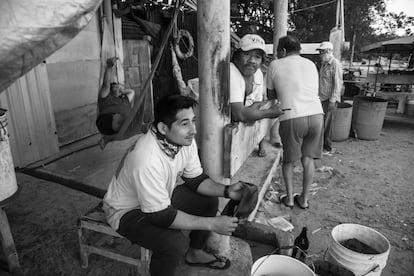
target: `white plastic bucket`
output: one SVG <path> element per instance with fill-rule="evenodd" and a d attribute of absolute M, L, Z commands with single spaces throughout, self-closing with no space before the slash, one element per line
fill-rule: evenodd
<path fill-rule="evenodd" d="M 317 276 L 308 266 L 294 258 L 288 256 L 282 255 L 268 255 L 260 258 L 253 264 L 251 272 L 251 276 L 265 276 L 263 275 L 272 276 Z"/>
<path fill-rule="evenodd" d="M 362 225 L 354 224 L 341 224 L 333 228 L 327 253 L 328 261 L 340 265 L 353 272 L 357 276 L 367 275 L 368 276 L 379 276 L 386 264 L 390 250 L 390 243 L 386 237 L 374 229 Z M 354 251 L 345 247 L 340 243 L 350 239 L 356 239 L 371 247 L 380 253 L 377 254 L 365 254 Z"/>
<path fill-rule="evenodd" d="M 8 198 L 14 194 L 17 190 L 17 182 L 9 142 L 7 130 L 7 123 L 6 112 L 4 109 L 0 109 L 0 202 Z"/>

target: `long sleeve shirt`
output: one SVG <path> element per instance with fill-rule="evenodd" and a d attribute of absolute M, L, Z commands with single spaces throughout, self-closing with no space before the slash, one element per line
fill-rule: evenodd
<path fill-rule="evenodd" d="M 325 101 L 328 100 L 333 103 L 340 102 L 341 93 L 343 86 L 343 76 L 342 69 L 341 65 L 339 61 L 332 56 L 328 61 L 323 63 L 320 69 L 319 76 L 319 96 L 321 101 Z"/>

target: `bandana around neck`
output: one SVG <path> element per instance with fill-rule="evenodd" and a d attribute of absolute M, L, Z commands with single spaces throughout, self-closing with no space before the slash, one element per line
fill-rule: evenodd
<path fill-rule="evenodd" d="M 155 135 L 157 139 L 158 144 L 162 150 L 165 154 L 173 159 L 174 159 L 176 155 L 182 147 L 182 146 L 176 144 L 167 140 L 167 139 L 163 134 L 159 133 L 157 129 L 154 127 L 151 128 L 152 131 Z"/>

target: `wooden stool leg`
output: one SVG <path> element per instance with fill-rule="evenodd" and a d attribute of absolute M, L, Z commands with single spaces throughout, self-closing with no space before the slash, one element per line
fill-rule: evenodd
<path fill-rule="evenodd" d="M 85 269 L 88 267 L 88 251 L 85 246 L 85 238 L 83 235 L 83 231 L 81 225 L 81 223 L 79 223 L 78 230 L 78 234 L 80 250 L 80 259 L 81 267 Z"/>
<path fill-rule="evenodd" d="M 1 243 L 3 247 L 4 253 L 7 259 L 10 271 L 14 275 L 23 275 L 19 262 L 17 253 L 12 235 L 6 214 L 2 207 L 0 209 L 0 237 Z"/>

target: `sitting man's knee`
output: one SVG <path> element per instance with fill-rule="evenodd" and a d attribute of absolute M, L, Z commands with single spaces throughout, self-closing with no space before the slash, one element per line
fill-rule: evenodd
<path fill-rule="evenodd" d="M 181 258 L 185 254 L 188 249 L 189 244 L 189 240 L 181 231 L 177 230 L 176 229 L 176 234 L 170 237 L 164 241 L 162 250 L 164 254 L 167 254 L 174 257 Z"/>

